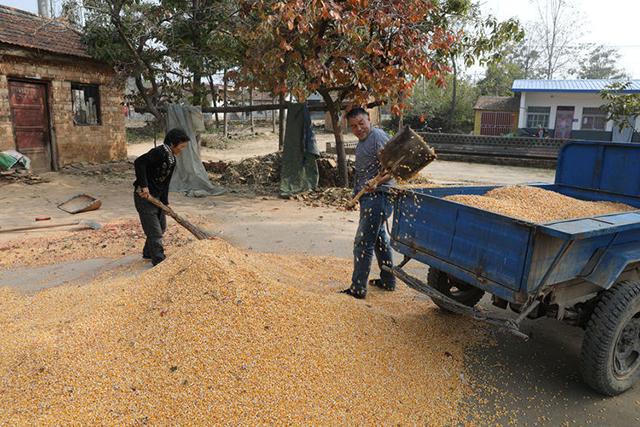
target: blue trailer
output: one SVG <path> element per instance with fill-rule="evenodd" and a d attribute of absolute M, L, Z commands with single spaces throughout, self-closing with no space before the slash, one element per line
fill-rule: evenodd
<path fill-rule="evenodd" d="M 404 256 L 402 263 L 391 269 L 394 275 L 411 287 L 430 296 L 438 306 L 446 310 L 463 313 L 504 327 L 518 335 L 525 336 L 518 327 L 524 318 L 552 317 L 585 328 L 581 359 L 583 377 L 591 387 L 606 395 L 616 395 L 630 388 L 640 377 L 640 210 L 536 224 L 443 199 L 447 196 L 463 194 L 481 195 L 496 187 L 449 187 L 439 188 L 397 190 L 391 235 L 393 248 Z M 583 200 L 620 202 L 640 209 L 640 144 L 585 142 L 568 142 L 560 151 L 554 184 L 540 184 L 534 186 Z M 492 315 L 475 307 L 485 292 L 492 295 L 493 304 L 517 314 Z M 426 281 L 408 274 L 403 268 L 412 259 L 428 264 L 429 272 Z"/>

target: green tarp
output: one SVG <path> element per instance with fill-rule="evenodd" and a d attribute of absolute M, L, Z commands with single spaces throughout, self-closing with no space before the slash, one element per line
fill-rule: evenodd
<path fill-rule="evenodd" d="M 30 169 L 30 161 L 27 157 L 16 151 L 12 150 L 0 152 L 0 170 L 8 170 L 15 167 L 20 167 L 26 169 Z"/>
<path fill-rule="evenodd" d="M 288 109 L 283 151 L 280 190 L 281 196 L 286 197 L 296 194 L 316 189 L 318 185 L 319 174 L 316 160 L 319 154 L 312 128 L 311 118 L 305 104 L 289 104 Z"/>

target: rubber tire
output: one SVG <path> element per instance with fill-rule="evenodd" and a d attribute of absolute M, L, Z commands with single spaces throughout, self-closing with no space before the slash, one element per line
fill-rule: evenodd
<path fill-rule="evenodd" d="M 624 281 L 616 284 L 610 289 L 602 293 L 587 324 L 581 352 L 581 372 L 584 380 L 591 388 L 605 395 L 616 396 L 631 388 L 640 378 L 640 367 L 637 367 L 633 373 L 623 380 L 616 378 L 613 371 L 614 351 L 618 338 L 627 320 L 640 310 L 640 283 Z"/>
<path fill-rule="evenodd" d="M 458 302 L 470 307 L 475 306 L 482 298 L 484 294 L 484 290 L 473 287 L 463 293 L 454 296 L 449 292 L 451 285 L 447 274 L 439 270 L 430 267 L 428 272 L 427 283 L 434 288 Z M 441 309 L 450 313 L 451 311 L 446 303 L 433 299 L 431 300 Z"/>

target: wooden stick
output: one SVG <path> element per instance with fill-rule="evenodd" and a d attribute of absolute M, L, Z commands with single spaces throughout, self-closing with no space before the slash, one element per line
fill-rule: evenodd
<path fill-rule="evenodd" d="M 209 233 L 199 228 L 185 219 L 179 215 L 172 209 L 161 202 L 161 201 L 150 195 L 146 199 L 140 196 L 138 196 L 148 201 L 159 208 L 174 219 L 176 222 L 185 228 L 190 232 L 199 240 L 204 240 L 208 239 L 212 237 Z"/>
<path fill-rule="evenodd" d="M 210 107 L 202 107 L 202 113 L 225 113 L 244 112 L 277 111 L 281 109 L 288 109 L 290 103 L 283 102 L 248 106 L 236 106 Z M 321 112 L 328 111 L 327 105 L 323 101 L 318 103 L 312 103 L 307 106 L 310 112 Z M 382 105 L 384 104 L 378 100 L 367 104 L 365 108 L 371 108 Z M 149 112 L 148 108 L 142 106 L 134 107 L 136 112 L 141 113 Z M 165 107 L 159 107 L 158 111 L 165 111 Z"/>
<path fill-rule="evenodd" d="M 381 171 L 377 176 L 373 178 L 373 183 L 374 189 L 383 182 L 391 177 L 391 175 L 385 171 Z M 357 204 L 359 200 L 363 195 L 367 193 L 367 190 L 365 186 L 355 197 L 354 196 L 351 200 L 347 205 L 347 209 L 352 209 Z"/>
<path fill-rule="evenodd" d="M 6 233 L 20 231 L 27 231 L 32 230 L 53 228 L 57 227 L 74 226 L 80 225 L 88 228 L 97 229 L 101 228 L 101 224 L 94 221 L 86 220 L 77 220 L 77 221 L 61 223 L 53 224 L 35 225 L 4 229 L 0 229 L 0 233 Z"/>
<path fill-rule="evenodd" d="M 76 222 L 71 222 L 55 224 L 37 225 L 31 226 L 15 227 L 17 228 L 0 229 L 0 233 L 12 232 L 19 231 L 25 231 L 29 230 L 42 229 L 67 226 L 75 225 L 79 225 L 79 221 L 74 221 Z"/>

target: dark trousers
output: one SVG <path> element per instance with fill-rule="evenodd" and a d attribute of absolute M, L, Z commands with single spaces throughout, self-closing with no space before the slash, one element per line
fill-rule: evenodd
<path fill-rule="evenodd" d="M 146 239 L 143 251 L 143 256 L 151 259 L 154 265 L 165 259 L 162 236 L 166 230 L 166 215 L 162 210 L 134 193 L 134 205 L 139 215 L 142 227 L 146 236 Z"/>
<path fill-rule="evenodd" d="M 380 192 L 364 195 L 360 200 L 360 218 L 354 244 L 354 268 L 351 287 L 355 292 L 362 293 L 366 292 L 368 278 L 374 253 L 381 271 L 380 278 L 386 287 L 395 287 L 395 278 L 391 273 L 381 270 L 383 266 L 393 267 L 392 253 L 389 236 L 385 227 L 385 223 L 392 213 L 392 206 L 388 194 Z"/>

